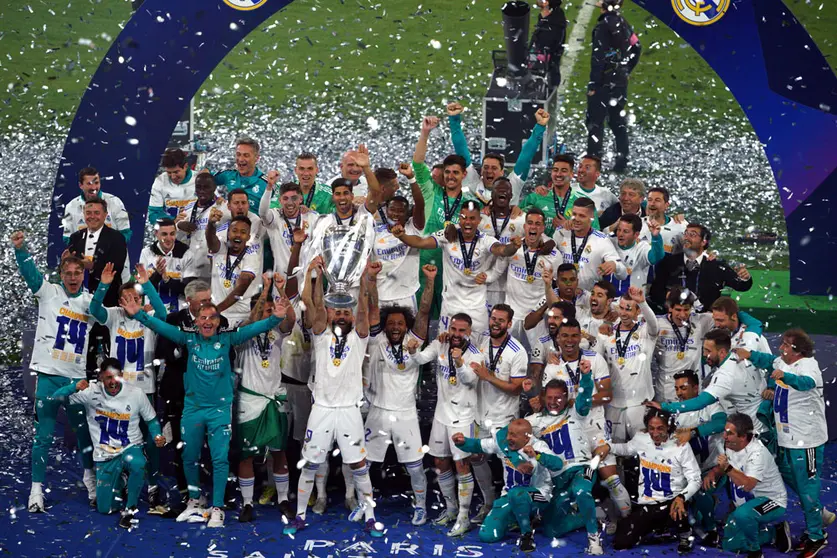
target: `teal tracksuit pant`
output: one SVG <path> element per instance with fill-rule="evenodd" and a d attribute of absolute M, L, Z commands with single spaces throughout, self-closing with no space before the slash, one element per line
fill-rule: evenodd
<path fill-rule="evenodd" d="M 819 473 L 822 467 L 824 454 L 824 444 L 815 448 L 801 448 L 803 449 L 779 447 L 777 461 L 780 472 L 785 482 L 798 496 L 804 512 L 808 537 L 815 542 L 824 538 L 822 518 L 821 514 L 822 510 L 820 499 L 821 482 Z"/>
<path fill-rule="evenodd" d="M 125 450 L 118 456 L 106 461 L 96 463 L 96 494 L 98 511 L 105 514 L 118 510 L 123 507 L 119 501 L 123 486 L 122 475 L 123 471 L 128 473 L 127 488 L 127 499 L 123 506 L 129 509 L 137 506 L 140 492 L 145 482 L 146 459 L 141 447 L 134 446 Z"/>
<path fill-rule="evenodd" d="M 36 431 L 32 451 L 32 482 L 45 482 L 46 467 L 50 447 L 53 441 L 56 421 L 59 409 L 64 403 L 51 397 L 57 390 L 71 383 L 75 384 L 78 380 L 49 374 L 38 373 L 35 397 L 36 413 Z M 71 427 L 76 436 L 83 466 L 86 469 L 93 469 L 92 445 L 86 419 L 86 412 L 83 405 L 66 405 L 66 411 Z"/>
<path fill-rule="evenodd" d="M 773 540 L 773 532 L 770 525 L 780 521 L 785 513 L 785 508 L 764 497 L 754 498 L 739 506 L 727 517 L 722 540 L 723 550 L 730 552 L 747 552 L 756 551 Z"/>
<path fill-rule="evenodd" d="M 184 472 L 189 488 L 189 498 L 199 498 L 200 492 L 199 462 L 202 448 L 205 438 L 209 447 L 213 466 L 213 483 L 212 506 L 224 508 L 224 496 L 229 470 L 228 454 L 230 446 L 232 415 L 231 404 L 220 407 L 200 407 L 192 405 L 187 401 L 181 419 L 181 435 L 183 443 L 183 462 Z"/>
<path fill-rule="evenodd" d="M 479 532 L 480 541 L 486 543 L 498 542 L 504 538 L 509 528 L 516 522 L 520 527 L 521 533 L 532 532 L 531 521 L 532 514 L 536 511 L 541 511 L 546 508 L 547 503 L 540 493 L 529 487 L 517 486 L 510 489 L 507 493 L 496 500 L 489 514 L 484 521 Z"/>
<path fill-rule="evenodd" d="M 544 532 L 547 536 L 556 538 L 575 530 L 584 527 L 588 534 L 596 533 L 598 529 L 594 499 L 592 493 L 595 473 L 590 474 L 587 467 L 577 466 L 564 471 L 560 475 L 553 477 L 553 497 L 544 516 Z M 575 501 L 579 512 L 573 512 L 571 506 Z"/>

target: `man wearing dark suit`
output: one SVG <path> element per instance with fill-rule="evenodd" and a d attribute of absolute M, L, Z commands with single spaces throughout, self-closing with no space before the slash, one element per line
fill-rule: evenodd
<path fill-rule="evenodd" d="M 695 307 L 697 311 L 709 311 L 713 302 L 719 298 L 723 288 L 728 287 L 738 291 L 748 291 L 752 286 L 752 279 L 745 266 L 741 265 L 734 269 L 722 259 L 709 260 L 707 251 L 711 237 L 709 229 L 699 223 L 690 223 L 687 228 L 683 240 L 684 252 L 680 254 L 668 254 L 657 264 L 655 278 L 652 284 L 650 296 L 652 304 L 658 314 L 664 313 L 666 295 L 669 289 L 675 286 L 684 287 L 695 293 L 698 298 Z"/>
<path fill-rule="evenodd" d="M 99 198 L 93 198 L 85 203 L 84 210 L 85 228 L 70 235 L 67 251 L 83 259 L 85 263 L 85 286 L 89 293 L 95 292 L 100 282 L 102 272 L 106 264 L 113 263 L 115 275 L 110 287 L 104 299 L 104 306 L 109 307 L 118 306 L 118 295 L 122 282 L 121 275 L 127 260 L 127 246 L 124 236 L 119 232 L 105 225 L 108 212 L 106 200 Z M 106 327 L 100 324 L 92 324 L 90 331 L 90 339 L 87 358 L 87 366 L 88 374 L 92 374 L 96 367 L 97 350 L 99 346 L 104 347 L 106 352 L 110 344 L 109 333 Z"/>
<path fill-rule="evenodd" d="M 627 178 L 621 184 L 620 189 L 619 202 L 608 207 L 599 217 L 600 230 L 608 232 L 610 227 L 618 222 L 621 217 L 626 214 L 635 214 L 645 218 L 646 212 L 642 204 L 645 197 L 645 186 L 642 180 L 634 178 Z"/>

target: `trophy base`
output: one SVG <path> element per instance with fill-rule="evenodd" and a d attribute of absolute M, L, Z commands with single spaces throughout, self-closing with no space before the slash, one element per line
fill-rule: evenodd
<path fill-rule="evenodd" d="M 356 306 L 357 302 L 354 296 L 348 293 L 329 293 L 324 296 L 324 302 L 326 307 L 337 308 L 353 308 Z"/>

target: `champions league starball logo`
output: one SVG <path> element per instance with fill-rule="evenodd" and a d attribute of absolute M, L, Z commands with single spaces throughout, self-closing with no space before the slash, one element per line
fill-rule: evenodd
<path fill-rule="evenodd" d="M 730 6 L 730 0 L 672 0 L 672 6 L 676 14 L 684 21 L 692 25 L 701 26 L 709 25 L 720 20 Z"/>
<path fill-rule="evenodd" d="M 225 4 L 234 9 L 238 10 L 247 11 L 256 9 L 266 4 L 268 0 L 223 0 Z"/>

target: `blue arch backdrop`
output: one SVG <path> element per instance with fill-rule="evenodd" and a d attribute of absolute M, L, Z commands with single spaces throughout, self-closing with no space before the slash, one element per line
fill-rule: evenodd
<path fill-rule="evenodd" d="M 738 100 L 763 145 L 778 187 L 789 232 L 792 294 L 828 294 L 837 275 L 837 212 L 830 207 L 837 199 L 837 80 L 815 43 L 781 0 L 634 0 L 687 41 L 712 67 Z M 146 0 L 111 46 L 82 99 L 65 144 L 55 184 L 49 232 L 49 260 L 56 264 L 63 248 L 61 225 L 64 204 L 78 194 L 76 172 L 90 164 L 99 168 L 105 190 L 120 195 L 130 215 L 133 231 L 144 229 L 150 190 L 161 155 L 176 123 L 203 82 L 238 42 L 291 0 Z M 144 235 L 134 234 L 129 249 L 133 261 L 137 261 Z M 138 122 L 133 127 L 125 119 L 130 116 Z M 737 153 L 725 153 L 718 157 L 735 157 Z"/>

